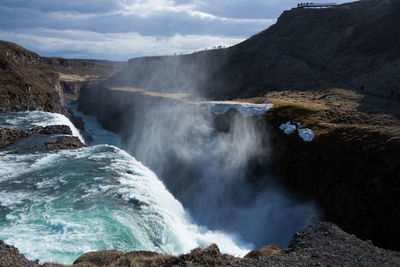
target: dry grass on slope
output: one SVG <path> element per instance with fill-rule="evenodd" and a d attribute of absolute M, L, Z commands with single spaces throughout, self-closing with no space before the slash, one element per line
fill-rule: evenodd
<path fill-rule="evenodd" d="M 323 134 L 328 132 L 337 128 L 350 127 L 354 127 L 371 131 L 375 131 L 393 136 L 400 136 L 400 101 L 387 98 L 361 94 L 351 91 L 343 89 L 334 88 L 329 90 L 319 91 L 278 91 L 270 92 L 263 96 L 247 99 L 241 99 L 237 101 L 246 101 L 256 103 L 273 103 L 274 105 L 270 112 L 266 114 L 267 118 L 271 119 L 273 123 L 282 123 L 289 120 L 301 122 L 304 127 L 311 128 L 316 134 Z"/>
<path fill-rule="evenodd" d="M 375 155 L 388 164 L 398 166 L 398 151 L 400 151 L 400 101 L 383 97 L 367 95 L 343 89 L 334 88 L 329 90 L 319 91 L 278 91 L 270 92 L 263 96 L 236 100 L 257 103 L 273 103 L 274 107 L 263 117 L 276 127 L 288 121 L 301 122 L 302 127 L 311 129 L 316 135 L 313 143 L 319 147 L 345 154 L 364 155 Z"/>

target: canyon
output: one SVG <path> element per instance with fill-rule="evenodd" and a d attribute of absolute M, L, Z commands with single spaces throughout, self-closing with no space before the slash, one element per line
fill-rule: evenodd
<path fill-rule="evenodd" d="M 66 104 L 76 101 L 81 112 L 95 117 L 102 127 L 122 136 L 122 148 L 150 168 L 162 179 L 168 189 L 192 214 L 196 221 L 216 229 L 224 227 L 236 232 L 245 223 L 241 235 L 263 247 L 267 234 L 272 242 L 289 243 L 286 236 L 273 235 L 272 224 L 252 228 L 250 223 L 255 217 L 245 220 L 245 216 L 256 215 L 269 203 L 263 202 L 250 213 L 240 213 L 269 187 L 288 194 L 302 207 L 313 201 L 321 212 L 320 219 L 332 222 L 314 224 L 294 235 L 287 250 L 272 246 L 251 252 L 242 259 L 222 254 L 215 245 L 178 256 L 147 252 L 106 251 L 89 253 L 78 258 L 73 266 L 149 266 L 190 265 L 279 266 L 285 265 L 306 266 L 312 264 L 353 266 L 358 265 L 399 265 L 400 233 L 400 164 L 398 159 L 400 148 L 399 62 L 400 58 L 399 5 L 397 1 L 364 0 L 327 9 L 293 9 L 282 14 L 275 25 L 239 44 L 229 48 L 197 52 L 190 55 L 136 58 L 124 63 L 118 62 L 43 58 L 14 44 L 0 42 L 1 112 L 39 110 L 66 114 L 79 128 L 84 129 L 83 122 L 66 109 Z M 246 119 L 234 109 L 220 115 L 207 111 L 207 103 L 215 100 L 274 105 L 264 114 Z M 39 266 L 38 262 L 30 262 L 14 248 L 1 243 L 2 264 L 20 266 Z M 38 129 L 17 133 L 2 128 L 3 147 L 16 140 L 44 130 Z M 295 134 L 286 134 L 278 128 L 286 122 L 301 123 Z M 307 143 L 297 133 L 299 129 L 311 129 L 316 137 Z M 287 213 L 282 209 L 283 217 L 301 218 L 294 209 Z M 222 220 L 230 216 L 237 220 L 237 224 Z M 206 156 L 195 152 L 217 152 Z M 220 172 L 206 172 L 211 166 Z M 225 161 L 218 149 L 227 154 Z M 206 145 L 204 140 L 217 142 Z M 305 207 L 302 216 L 310 210 Z M 50 263 L 43 266 L 58 266 Z M 233 145 L 225 148 L 230 141 Z"/>

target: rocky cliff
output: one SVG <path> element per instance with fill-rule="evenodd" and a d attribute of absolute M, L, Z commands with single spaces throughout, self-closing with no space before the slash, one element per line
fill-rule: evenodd
<path fill-rule="evenodd" d="M 293 92 L 282 92 L 266 95 L 263 100 L 277 104 L 264 118 L 278 129 L 280 124 L 287 121 L 300 121 L 304 127 L 310 127 L 316 135 L 315 139 L 310 143 L 305 143 L 295 134 L 287 136 L 281 132 L 274 141 L 276 154 L 279 158 L 279 176 L 294 190 L 316 197 L 323 208 L 328 219 L 341 226 L 344 230 L 357 235 L 365 239 L 372 239 L 377 246 L 399 249 L 400 224 L 399 195 L 400 182 L 398 154 L 400 150 L 400 132 L 399 109 L 391 114 L 388 106 L 396 107 L 397 103 L 381 102 L 374 97 L 366 97 L 343 90 L 336 89 L 323 92 L 300 94 Z M 385 105 L 383 110 L 375 106 L 379 103 Z M 360 99 L 364 103 L 358 106 Z M 315 100 L 321 97 L 325 100 Z"/>
<path fill-rule="evenodd" d="M 122 63 L 116 62 L 85 60 L 73 60 L 58 58 L 44 58 L 15 44 L 8 42 L 0 41 L 0 112 L 11 111 L 30 110 L 34 109 L 53 112 L 65 113 L 64 104 L 70 99 L 76 99 L 80 88 L 85 84 L 107 78 L 121 67 Z"/>
<path fill-rule="evenodd" d="M 293 81 L 290 85 L 282 87 L 274 78 L 275 85 L 268 87 L 279 89 L 324 89 L 329 85 L 319 81 L 318 75 L 314 75 L 311 71 L 315 71 L 324 77 L 332 79 L 341 85 L 349 86 L 369 93 L 386 96 L 399 97 L 400 92 L 398 86 L 400 82 L 398 74 L 400 58 L 400 34 L 399 21 L 400 3 L 394 0 L 383 1 L 371 0 L 363 0 L 326 9 L 293 9 L 282 14 L 275 25 L 233 48 L 243 55 L 247 53 L 274 53 L 293 60 L 294 66 L 285 71 L 275 73 L 282 78 L 286 76 Z M 300 64 L 304 64 L 308 71 L 308 77 L 320 83 L 320 86 L 309 86 L 298 83 L 290 76 L 298 77 Z M 280 59 L 272 69 L 279 68 L 282 64 Z M 260 76 L 268 74 L 260 69 Z"/>

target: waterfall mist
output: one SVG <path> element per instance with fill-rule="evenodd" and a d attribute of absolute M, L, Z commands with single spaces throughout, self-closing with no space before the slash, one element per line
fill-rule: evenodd
<path fill-rule="evenodd" d="M 232 110 L 222 115 L 212 114 L 203 103 L 194 100 L 212 95 L 212 99 L 228 99 L 227 88 L 222 87 L 220 75 L 228 65 L 231 55 L 235 50 L 220 49 L 182 56 L 170 57 L 153 57 L 130 60 L 124 69 L 102 85 L 82 90 L 80 97 L 80 107 L 99 118 L 103 125 L 122 134 L 122 147 L 137 159 L 153 170 L 163 181 L 169 191 L 180 201 L 196 223 L 207 227 L 212 230 L 224 231 L 240 235 L 244 242 L 252 242 L 257 248 L 273 242 L 282 247 L 286 247 L 294 233 L 309 224 L 317 221 L 319 214 L 313 202 L 300 201 L 278 183 L 280 177 L 275 177 L 277 166 L 272 149 L 271 129 L 265 120 L 256 117 L 247 118 Z M 187 93 L 193 101 L 188 101 L 167 93 Z M 244 77 L 232 77 L 232 82 Z M 244 96 L 248 89 L 242 89 Z M 139 91 L 133 88 L 140 88 L 145 90 Z"/>
<path fill-rule="evenodd" d="M 285 248 L 295 232 L 308 224 L 317 221 L 318 213 L 312 203 L 305 203 L 297 200 L 275 183 L 276 179 L 270 171 L 273 161 L 268 126 L 257 118 L 246 118 L 236 112 L 232 111 L 220 116 L 209 113 L 205 105 L 190 104 L 171 100 L 147 100 L 145 95 L 142 100 L 135 101 L 134 111 L 130 116 L 130 125 L 124 138 L 123 147 L 139 160 L 156 172 L 176 198 L 181 201 L 196 222 L 212 229 L 236 233 L 246 242 L 252 242 L 257 248 L 273 242 Z"/>

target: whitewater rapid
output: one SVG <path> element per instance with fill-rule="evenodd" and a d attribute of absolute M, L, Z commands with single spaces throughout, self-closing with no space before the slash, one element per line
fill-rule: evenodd
<path fill-rule="evenodd" d="M 34 151 L 15 154 L 6 149 L 0 151 L 0 239 L 15 246 L 30 259 L 39 259 L 43 262 L 53 262 L 70 264 L 80 255 L 89 251 L 108 249 L 117 249 L 125 251 L 144 250 L 174 254 L 185 253 L 198 246 L 204 247 L 215 242 L 223 252 L 238 256 L 244 256 L 253 246 L 244 244 L 234 235 L 216 231 L 211 231 L 195 224 L 178 200 L 169 192 L 161 181 L 153 172 L 123 150 L 111 145 L 101 144 L 74 150 L 67 150 L 56 152 L 40 152 Z M 55 113 L 31 112 L 0 114 L 0 125 L 25 128 L 38 125 L 49 125 L 56 123 L 70 125 L 67 118 Z"/>

